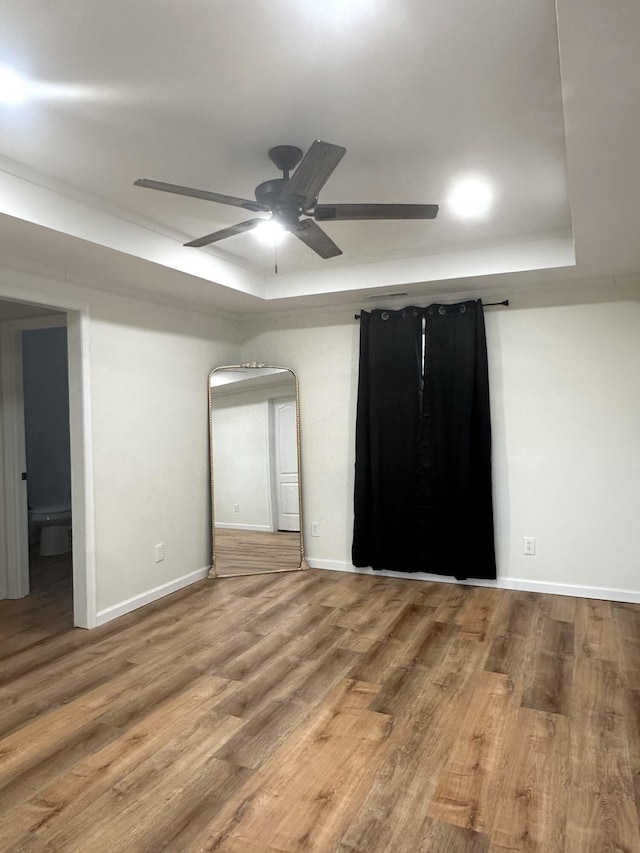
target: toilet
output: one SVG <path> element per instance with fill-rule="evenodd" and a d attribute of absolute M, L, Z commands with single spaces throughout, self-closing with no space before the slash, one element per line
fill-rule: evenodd
<path fill-rule="evenodd" d="M 71 549 L 71 527 L 72 521 L 71 504 L 69 502 L 53 505 L 30 508 L 28 513 L 29 523 L 29 541 L 34 544 L 39 541 L 40 545 L 40 556 L 53 556 L 68 553 Z"/>

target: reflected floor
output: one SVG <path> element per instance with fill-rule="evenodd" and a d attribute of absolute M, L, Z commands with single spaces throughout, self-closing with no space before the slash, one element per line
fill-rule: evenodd
<path fill-rule="evenodd" d="M 257 573 L 266 573 L 276 570 L 294 570 L 300 567 L 300 534 L 296 532 L 268 532 L 225 529 L 215 529 L 215 564 L 218 575 L 243 575 Z"/>

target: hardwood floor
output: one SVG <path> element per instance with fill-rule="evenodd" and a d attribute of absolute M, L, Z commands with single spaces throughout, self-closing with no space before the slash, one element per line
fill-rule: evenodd
<path fill-rule="evenodd" d="M 276 571 L 297 570 L 300 566 L 300 532 L 279 531 L 275 532 L 252 531 L 218 528 L 215 532 L 215 565 L 219 577 L 235 576 Z"/>
<path fill-rule="evenodd" d="M 640 851 L 640 610 L 639 606 L 377 577 L 312 571 L 205 581 L 91 632 L 71 629 L 16 650 L 0 664 L 0 847 L 2 851 L 76 851 L 276 853 L 303 851 L 351 853 L 463 853 Z"/>
<path fill-rule="evenodd" d="M 68 554 L 52 557 L 40 557 L 37 546 L 31 546 L 29 556 L 31 594 L 23 599 L 11 600 L 0 600 L 0 660 L 30 646 L 41 642 L 49 637 L 70 629 L 73 625 L 72 555 Z"/>

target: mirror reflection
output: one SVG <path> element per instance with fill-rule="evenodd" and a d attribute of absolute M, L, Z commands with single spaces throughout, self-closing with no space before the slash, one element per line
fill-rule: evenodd
<path fill-rule="evenodd" d="M 301 532 L 297 391 L 295 374 L 287 368 L 260 366 L 217 367 L 210 375 L 209 403 L 211 454 L 213 556 L 211 577 L 219 577 L 296 570 L 304 567 Z"/>

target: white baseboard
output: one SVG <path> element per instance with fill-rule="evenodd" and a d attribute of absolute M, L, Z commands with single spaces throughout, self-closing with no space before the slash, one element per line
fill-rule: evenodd
<path fill-rule="evenodd" d="M 640 603 L 640 591 L 601 587 L 581 586 L 518 578 L 498 578 L 494 580 L 472 579 L 457 581 L 451 577 L 424 573 L 409 573 L 385 571 L 375 571 L 370 568 L 358 568 L 347 562 L 328 560 L 316 560 L 307 556 L 307 563 L 312 568 L 371 575 L 375 575 L 431 582 L 448 583 L 536 592 L 549 594 L 632 603 Z"/>
<path fill-rule="evenodd" d="M 99 626 L 179 590 L 207 577 L 209 570 L 209 566 L 180 577 L 100 611 L 96 615 L 96 626 Z"/>
<path fill-rule="evenodd" d="M 268 525 L 259 525 L 241 524 L 231 523 L 215 522 L 215 529 L 229 529 L 250 531 L 273 532 L 273 529 Z"/>

